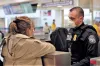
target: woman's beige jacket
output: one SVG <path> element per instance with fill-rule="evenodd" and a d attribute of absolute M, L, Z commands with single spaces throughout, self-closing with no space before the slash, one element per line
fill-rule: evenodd
<path fill-rule="evenodd" d="M 5 37 L 6 43 L 3 47 L 2 52 L 2 54 L 4 58 L 4 66 L 42 66 L 41 57 L 42 56 L 47 55 L 45 54 L 51 53 L 55 51 L 55 47 L 51 44 L 50 43 L 42 42 L 39 40 L 31 38 L 25 35 L 19 34 L 15 35 L 11 35 L 10 37 L 8 36 Z"/>

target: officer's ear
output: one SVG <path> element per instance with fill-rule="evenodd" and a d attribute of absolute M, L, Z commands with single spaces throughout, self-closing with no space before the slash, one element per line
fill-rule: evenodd
<path fill-rule="evenodd" d="M 83 22 L 84 17 L 82 16 L 80 16 L 80 20 L 82 20 Z"/>
<path fill-rule="evenodd" d="M 80 19 L 83 19 L 83 16 L 80 16 Z"/>

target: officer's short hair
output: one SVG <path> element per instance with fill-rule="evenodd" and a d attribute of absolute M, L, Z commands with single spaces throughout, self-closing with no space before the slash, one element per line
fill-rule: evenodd
<path fill-rule="evenodd" d="M 84 10 L 80 7 L 74 7 L 70 9 L 70 12 L 74 11 L 72 10 L 77 10 L 79 13 L 79 15 L 84 17 Z"/>

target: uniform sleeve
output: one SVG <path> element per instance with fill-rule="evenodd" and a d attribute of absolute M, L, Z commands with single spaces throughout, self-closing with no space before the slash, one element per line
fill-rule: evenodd
<path fill-rule="evenodd" d="M 35 48 L 34 47 L 35 52 L 34 53 L 36 57 L 40 57 L 50 53 L 55 52 L 55 48 L 52 44 L 45 42 L 38 41 L 40 42 L 36 41 L 34 41 L 35 46 L 34 44 Z"/>
<path fill-rule="evenodd" d="M 95 33 L 91 32 L 87 38 L 87 43 L 88 41 L 87 46 L 87 53 L 86 57 L 79 62 L 78 62 L 75 64 L 71 66 L 90 66 L 90 58 L 97 57 L 98 53 L 98 44 L 99 40 L 98 35 L 94 32 Z"/>

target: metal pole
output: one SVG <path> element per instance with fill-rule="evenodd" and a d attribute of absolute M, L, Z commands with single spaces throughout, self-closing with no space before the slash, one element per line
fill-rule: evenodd
<path fill-rule="evenodd" d="M 61 10 L 62 16 L 62 27 L 64 27 L 64 10 Z"/>
<path fill-rule="evenodd" d="M 94 18 L 93 12 L 93 8 L 94 10 L 93 5 L 93 0 L 90 0 L 90 10 L 92 18 L 91 19 L 91 23 L 92 25 L 94 21 L 93 18 L 94 20 L 93 16 Z"/>

